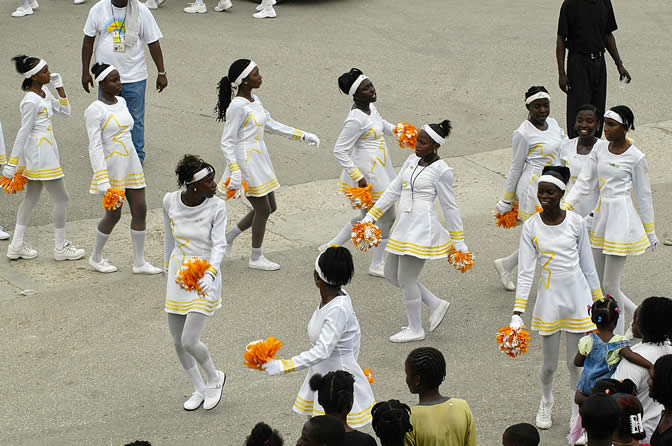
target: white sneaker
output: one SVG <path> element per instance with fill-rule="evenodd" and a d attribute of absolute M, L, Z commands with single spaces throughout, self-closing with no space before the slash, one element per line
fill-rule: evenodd
<path fill-rule="evenodd" d="M 275 18 L 277 15 L 273 7 L 271 5 L 270 7 L 266 7 L 262 9 L 258 12 L 253 14 L 253 17 L 256 18 L 260 19 L 267 18 Z"/>
<path fill-rule="evenodd" d="M 193 392 L 190 398 L 185 401 L 183 405 L 184 410 L 191 411 L 198 409 L 203 403 L 205 398 L 204 395 L 198 392 Z"/>
<path fill-rule="evenodd" d="M 231 0 L 219 0 L 218 4 L 215 6 L 214 10 L 218 12 L 221 12 L 229 9 L 233 7 Z"/>
<path fill-rule="evenodd" d="M 28 7 L 28 8 L 19 7 L 10 15 L 13 17 L 23 17 L 27 15 L 31 15 L 34 13 L 33 12 L 32 8 Z"/>
<path fill-rule="evenodd" d="M 380 277 L 384 277 L 384 262 L 381 262 L 379 265 L 375 266 L 370 266 L 368 272 L 369 276 Z"/>
<path fill-rule="evenodd" d="M 76 4 L 81 4 L 85 3 L 86 0 L 73 0 L 73 3 Z"/>
<path fill-rule="evenodd" d="M 553 401 L 545 401 L 542 399 L 537 413 L 535 423 L 537 428 L 546 430 L 551 428 L 552 424 L 552 420 L 551 415 L 552 413 Z"/>
<path fill-rule="evenodd" d="M 433 332 L 441 323 L 444 318 L 446 313 L 449 309 L 450 303 L 444 300 L 441 300 L 440 304 L 435 310 L 430 313 L 429 318 L 429 333 Z"/>
<path fill-rule="evenodd" d="M 32 0 L 30 6 L 33 10 L 39 9 L 39 2 L 38 4 L 37 0 Z"/>
<path fill-rule="evenodd" d="M 163 270 L 159 268 L 154 266 L 148 262 L 146 262 L 141 266 L 139 267 L 133 266 L 132 270 L 133 274 L 137 274 L 152 275 L 160 274 L 164 271 Z"/>
<path fill-rule="evenodd" d="M 209 383 L 206 387 L 203 408 L 207 410 L 210 410 L 216 407 L 219 403 L 221 399 L 223 386 L 226 380 L 226 374 L 223 372 L 218 370 L 217 373 L 218 377 L 218 381 L 211 386 Z"/>
<path fill-rule="evenodd" d="M 514 291 L 516 287 L 515 286 L 512 280 L 512 272 L 507 271 L 504 267 L 503 263 L 503 259 L 495 259 L 494 264 L 495 268 L 500 278 L 500 280 L 504 288 L 508 291 Z"/>
<path fill-rule="evenodd" d="M 28 243 L 24 242 L 21 247 L 17 248 L 13 247 L 10 243 L 7 250 L 7 257 L 10 259 L 15 260 L 20 258 L 25 259 L 31 259 L 36 258 L 38 254 L 36 250 L 31 247 Z"/>
<path fill-rule="evenodd" d="M 425 340 L 425 333 L 423 328 L 418 332 L 412 332 L 409 328 L 405 327 L 399 332 L 389 338 L 390 341 L 394 343 L 404 343 Z"/>
<path fill-rule="evenodd" d="M 157 0 L 146 0 L 145 5 L 146 5 L 148 9 L 154 9 L 152 10 L 158 9 L 158 5 L 156 1 Z"/>
<path fill-rule="evenodd" d="M 102 273 L 112 273 L 118 271 L 118 268 L 115 266 L 110 264 L 107 260 L 103 258 L 100 262 L 96 262 L 91 255 L 88 260 L 89 265 L 95 270 Z"/>
<path fill-rule="evenodd" d="M 257 11 L 261 11 L 264 7 L 263 4 L 263 0 L 256 8 Z M 272 0 L 271 2 L 271 6 L 275 6 L 277 2 L 276 0 Z"/>
<path fill-rule="evenodd" d="M 199 14 L 207 13 L 207 7 L 203 4 L 194 3 L 189 6 L 183 9 L 185 13 L 194 14 L 198 13 Z M 152 0 L 147 0 L 150 1 Z"/>
<path fill-rule="evenodd" d="M 271 261 L 267 259 L 262 255 L 256 260 L 249 259 L 248 268 L 270 271 L 280 270 L 280 265 Z"/>
<path fill-rule="evenodd" d="M 59 261 L 70 260 L 78 260 L 84 257 L 85 253 L 85 249 L 76 248 L 71 242 L 66 240 L 62 249 L 58 249 L 54 248 L 53 254 L 55 260 Z"/>
<path fill-rule="evenodd" d="M 5 240 L 9 239 L 10 235 L 6 232 L 5 232 L 3 227 L 1 225 L 0 228 L 0 240 Z"/>
<path fill-rule="evenodd" d="M 584 431 L 579 438 L 574 444 L 577 446 L 585 446 L 587 443 L 588 442 L 587 433 Z"/>

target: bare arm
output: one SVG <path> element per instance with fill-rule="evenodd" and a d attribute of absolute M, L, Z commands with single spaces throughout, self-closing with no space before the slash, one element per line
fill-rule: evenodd
<path fill-rule="evenodd" d="M 584 365 L 585 360 L 585 356 L 578 352 L 577 353 L 574 360 L 574 365 L 577 367 L 583 367 Z"/>
<path fill-rule="evenodd" d="M 556 44 L 556 58 L 558 70 L 559 81 L 558 81 L 560 89 L 567 94 L 568 86 L 568 79 L 565 68 L 565 60 L 566 46 L 565 39 L 561 35 L 557 35 Z"/>
<path fill-rule="evenodd" d="M 624 67 L 617 48 L 616 41 L 614 36 L 611 32 L 606 35 L 606 48 L 609 53 L 616 64 L 619 73 L 620 79 L 626 79 L 627 83 L 631 82 L 631 77 L 627 70 Z"/>
<path fill-rule="evenodd" d="M 90 92 L 89 88 L 94 86 L 93 80 L 89 71 L 89 69 L 93 52 L 95 37 L 91 37 L 87 35 L 84 35 L 82 45 L 81 57 L 82 59 L 82 86 L 87 93 Z"/>
<path fill-rule="evenodd" d="M 168 83 L 165 73 L 165 69 L 164 65 L 163 56 L 159 40 L 155 40 L 157 41 L 148 44 L 150 54 L 156 66 L 158 73 L 164 73 L 164 74 L 158 74 L 156 82 L 156 88 L 160 93 L 167 87 Z"/>

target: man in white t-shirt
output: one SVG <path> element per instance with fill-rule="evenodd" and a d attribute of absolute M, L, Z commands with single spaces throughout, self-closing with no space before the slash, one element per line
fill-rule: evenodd
<path fill-rule="evenodd" d="M 156 89 L 160 92 L 167 86 L 167 81 L 162 52 L 159 41 L 163 36 L 154 18 L 148 8 L 137 0 L 101 0 L 90 9 L 84 29 L 84 35 L 82 47 L 82 86 L 88 92 L 94 81 L 90 73 L 91 58 L 95 47 L 95 62 L 114 65 L 120 73 L 122 88 L 121 96 L 125 99 L 130 113 L 134 120 L 134 126 L 131 132 L 132 140 L 141 162 L 145 159 L 144 141 L 145 88 L 148 76 L 143 43 L 147 44 L 157 69 Z"/>
<path fill-rule="evenodd" d="M 672 346 L 669 339 L 672 334 L 672 299 L 664 297 L 649 297 L 642 302 L 633 315 L 632 329 L 634 338 L 642 337 L 642 342 L 631 347 L 632 351 L 636 352 L 652 363 L 662 356 L 672 353 Z M 648 380 L 650 375 L 649 371 L 622 358 L 612 378 L 619 380 L 630 379 L 635 383 L 637 390 L 636 396 L 642 404 L 643 410 L 643 422 L 647 437 L 641 443 L 648 443 L 659 422 L 663 408 L 661 404 L 653 400 L 649 394 Z"/>

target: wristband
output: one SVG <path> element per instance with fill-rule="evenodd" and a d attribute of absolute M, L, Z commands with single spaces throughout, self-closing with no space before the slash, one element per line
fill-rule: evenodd
<path fill-rule="evenodd" d="M 161 72 L 156 73 L 161 76 L 166 76 L 167 72 L 165 71 Z"/>

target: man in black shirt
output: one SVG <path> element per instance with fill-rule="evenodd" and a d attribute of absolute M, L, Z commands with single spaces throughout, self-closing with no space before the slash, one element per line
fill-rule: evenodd
<path fill-rule="evenodd" d="M 559 86 L 567 95 L 567 133 L 571 139 L 577 136 L 575 128 L 576 110 L 582 105 L 590 103 L 598 108 L 600 120 L 597 136 L 601 136 L 606 100 L 606 89 L 607 75 L 604 54 L 605 47 L 615 62 L 621 79 L 629 83 L 631 79 L 620 58 L 613 33 L 617 28 L 611 0 L 564 0 L 560 12 L 557 35 L 556 54 L 559 76 Z M 568 49 L 567 64 L 567 71 L 565 71 L 565 49 Z"/>

